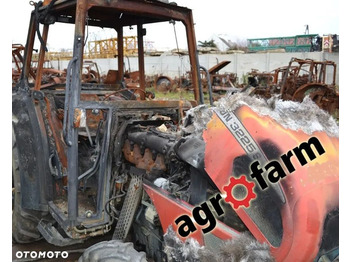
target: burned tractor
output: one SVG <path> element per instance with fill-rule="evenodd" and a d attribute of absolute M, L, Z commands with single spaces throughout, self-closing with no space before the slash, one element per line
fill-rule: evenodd
<path fill-rule="evenodd" d="M 86 60 L 87 61 L 83 61 L 83 65 L 82 70 L 83 70 L 82 75 L 82 81 L 86 83 L 99 83 L 101 82 L 101 78 L 99 70 L 97 63 L 92 61 Z"/>
<path fill-rule="evenodd" d="M 216 97 L 216 101 L 222 94 L 229 92 L 237 91 L 235 86 L 237 79 L 237 75 L 233 73 L 229 73 L 219 74 L 219 71 L 232 62 L 228 61 L 223 61 L 219 63 L 208 69 L 200 65 L 201 84 L 203 93 L 209 93 L 212 98 Z M 154 89 L 160 92 L 176 91 L 177 88 L 182 88 L 186 90 L 193 90 L 191 82 L 192 77 L 191 75 L 192 71 L 188 71 L 184 76 L 180 77 L 176 77 L 173 79 L 170 77 L 161 75 L 156 77 L 154 81 Z"/>
<path fill-rule="evenodd" d="M 275 94 L 279 94 L 280 90 L 279 84 L 284 76 L 287 72 L 287 67 L 280 67 L 270 72 L 260 72 L 256 69 L 252 69 L 248 74 L 248 86 L 250 86 L 254 87 L 252 94 L 253 94 L 267 98 L 271 98 L 271 96 Z M 289 71 L 295 72 L 298 68 L 294 66 L 290 68 L 289 67 Z"/>
<path fill-rule="evenodd" d="M 287 66 L 278 68 L 270 72 L 258 72 L 256 69 L 249 73 L 248 80 L 248 85 L 254 87 L 251 93 L 267 98 L 269 98 L 273 95 L 279 94 L 283 100 L 288 100 L 297 101 L 301 102 L 307 95 L 322 109 L 332 114 L 338 115 L 339 105 L 339 94 L 336 89 L 336 64 L 331 61 L 317 61 L 310 59 L 304 59 L 292 58 Z"/>
<path fill-rule="evenodd" d="M 339 94 L 336 89 L 336 64 L 331 61 L 316 61 L 309 59 L 301 60 L 303 59 L 292 58 L 287 68 L 288 73 L 284 75 L 281 84 L 281 95 L 284 100 L 302 101 L 304 97 L 308 95 L 320 108 L 325 110 L 332 114 L 339 110 Z M 329 71 L 331 76 L 327 84 L 327 74 Z M 291 70 L 291 69 L 297 65 L 297 70 Z"/>
<path fill-rule="evenodd" d="M 20 78 L 23 65 L 23 58 L 24 46 L 20 44 L 12 44 L 12 86 L 15 86 L 18 82 Z M 30 72 L 30 76 L 35 79 L 35 74 L 31 68 Z"/>
<path fill-rule="evenodd" d="M 65 71 L 54 69 L 50 60 L 45 60 L 43 63 L 41 73 L 41 88 L 48 87 L 52 85 L 58 84 L 65 83 Z M 18 44 L 12 44 L 12 84 L 14 88 L 21 77 L 21 73 L 24 59 L 22 54 L 25 49 L 24 45 Z M 31 67 L 29 71 L 30 76 L 27 80 L 31 87 L 35 81 L 37 72 L 38 62 L 33 60 L 31 63 Z"/>
<path fill-rule="evenodd" d="M 20 79 L 13 92 L 12 142 L 14 202 L 12 236 L 16 243 L 28 243 L 42 238 L 55 246 L 68 246 L 81 243 L 88 238 L 113 232 L 113 240 L 96 244 L 85 251 L 79 261 L 101 261 L 108 258 L 112 261 L 145 261 L 146 256 L 156 261 L 185 261 L 186 253 L 177 251 L 183 242 L 193 240 L 200 249 L 214 250 L 231 240 L 239 243 L 242 235 L 256 242 L 257 250 L 262 244 L 266 252 L 265 261 L 321 261 L 325 259 L 336 262 L 338 254 L 338 143 L 337 132 L 328 129 L 308 130 L 295 130 L 266 115 L 259 115 L 259 109 L 250 108 L 241 96 L 223 102 L 223 108 L 209 108 L 203 105 L 203 95 L 200 84 L 200 69 L 197 56 L 192 11 L 184 7 L 153 0 L 52 0 L 36 3 L 31 16 Z M 171 21 L 180 22 L 185 26 L 192 73 L 191 78 L 195 101 L 166 101 L 150 100 L 145 91 L 143 36 L 147 33 L 143 25 Z M 231 179 L 245 174 L 250 184 L 253 179 L 248 175 L 250 163 L 257 159 L 265 163 L 309 139 L 311 134 L 317 137 L 327 153 L 308 166 L 297 166 L 294 173 L 263 191 L 256 186 L 254 191 L 257 196 L 247 207 L 231 205 L 222 199 L 218 202 L 225 212 L 215 219 L 215 225 L 209 233 L 203 231 L 209 221 L 209 209 L 199 213 L 198 231 L 177 222 L 183 215 L 190 217 L 195 206 L 201 205 L 214 195 L 221 194 Z M 87 25 L 114 28 L 118 34 L 118 68 L 116 81 L 112 83 L 85 83 L 82 78 L 84 40 Z M 57 23 L 75 24 L 73 57 L 68 65 L 65 84 L 43 86 L 41 81 L 49 28 Z M 135 88 L 130 88 L 124 83 L 123 44 L 123 27 L 137 27 L 140 84 Z M 34 42 L 37 35 L 41 43 L 38 65 L 34 87 L 29 85 Z M 187 238 L 178 233 L 181 228 L 194 230 Z M 244 197 L 244 190 L 239 190 L 237 198 Z M 203 261 L 207 257 L 198 255 L 195 259 Z M 326 114 L 323 121 L 330 121 Z M 43 24 L 42 33 L 38 24 Z M 290 121 L 300 120 L 299 116 Z"/>
<path fill-rule="evenodd" d="M 66 80 L 66 72 L 63 70 L 59 70 L 54 68 L 50 60 L 44 60 L 44 62 L 42 66 L 41 77 L 41 88 L 50 87 L 51 85 L 60 84 L 64 84 Z M 31 66 L 33 71 L 35 75 L 37 75 L 38 65 L 39 61 L 32 61 Z M 32 85 L 35 81 L 35 77 L 32 81 Z"/>
<path fill-rule="evenodd" d="M 19 44 L 13 44 L 12 47 L 12 83 L 13 85 L 17 83 L 19 79 L 23 65 L 23 57 L 21 53 L 23 52 L 24 48 L 24 46 Z"/>

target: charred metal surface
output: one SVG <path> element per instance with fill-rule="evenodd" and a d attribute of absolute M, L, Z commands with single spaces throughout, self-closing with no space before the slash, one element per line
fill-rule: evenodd
<path fill-rule="evenodd" d="M 76 60 L 72 67 L 71 80 L 68 78 L 68 71 L 67 74 L 67 82 L 71 81 L 71 85 L 69 86 L 70 96 L 69 100 L 67 104 L 68 107 L 67 118 L 63 120 L 68 122 L 68 129 L 67 127 L 70 145 L 68 145 L 67 153 L 67 157 L 69 160 L 67 169 L 68 175 L 68 219 L 71 227 L 77 226 L 78 210 L 78 171 L 78 130 L 73 127 L 75 109 L 79 103 L 80 97 L 80 92 L 82 64 L 83 44 L 84 38 L 85 24 L 87 12 L 87 0 L 77 1 L 76 13 L 74 43 L 73 56 Z"/>
<path fill-rule="evenodd" d="M 59 118 L 58 112 L 57 112 L 54 99 L 51 95 L 50 95 L 45 98 L 45 99 L 47 111 L 47 120 L 51 131 L 51 135 L 54 141 L 56 149 L 56 151 L 54 154 L 54 158 L 58 157 L 57 162 L 57 167 L 58 169 L 61 165 L 61 171 L 62 175 L 65 175 L 64 182 L 65 185 L 67 181 L 66 177 L 67 173 L 67 163 L 66 146 L 62 140 L 63 135 L 62 128 L 62 122 Z M 56 154 L 57 151 L 57 156 Z"/>
<path fill-rule="evenodd" d="M 19 44 L 12 44 L 12 63 L 14 64 L 14 68 L 12 70 L 12 84 L 13 86 L 19 82 L 21 76 L 24 59 L 22 54 L 25 49 L 25 48 L 23 45 Z M 35 75 L 31 69 L 29 72 L 30 76 L 32 76 L 35 80 Z"/>
<path fill-rule="evenodd" d="M 36 19 L 34 14 L 32 13 L 29 26 L 27 39 L 25 47 L 24 58 L 24 63 L 23 70 L 21 74 L 21 80 L 26 81 L 28 81 L 29 74 L 31 69 L 31 63 L 33 50 L 35 37 L 35 32 L 36 28 L 35 23 L 36 25 Z M 24 88 L 25 83 L 21 83 L 21 88 Z"/>
<path fill-rule="evenodd" d="M 124 71 L 120 69 L 124 68 L 124 56 L 123 39 L 123 26 L 121 25 L 117 25 L 117 29 L 116 29 L 118 36 L 118 57 L 118 66 L 117 79 L 116 79 L 118 82 L 119 84 L 123 79 L 123 75 Z"/>
<path fill-rule="evenodd" d="M 87 109 L 102 108 L 114 107 L 114 108 L 122 110 L 130 110 L 135 109 L 140 110 L 145 109 L 150 110 L 154 110 L 158 109 L 160 110 L 173 109 L 175 110 L 181 107 L 182 107 L 183 110 L 189 109 L 191 106 L 189 102 L 185 103 L 181 101 L 139 101 L 133 100 L 129 101 L 125 100 L 121 100 L 116 104 L 115 102 L 111 101 L 103 101 L 89 102 L 81 101 L 78 107 L 83 107 Z"/>
<path fill-rule="evenodd" d="M 45 128 L 40 111 L 41 110 L 35 107 L 33 99 L 28 92 L 20 92 L 13 96 L 13 106 L 12 110 L 13 116 L 13 121 L 12 125 L 15 133 L 19 156 L 20 175 L 21 187 L 21 201 L 23 207 L 34 210 L 44 211 L 48 210 L 47 202 L 50 198 L 50 195 L 48 191 L 52 182 L 49 179 L 49 169 L 48 162 L 49 150 L 46 131 Z"/>
<path fill-rule="evenodd" d="M 169 152 L 175 141 L 175 137 L 171 134 L 166 135 L 165 133 L 162 137 L 162 135 L 151 132 L 134 132 L 128 134 L 128 139 L 133 142 L 139 144 L 144 147 L 153 149 L 156 153 L 166 154 Z"/>
<path fill-rule="evenodd" d="M 67 175 L 66 169 L 67 165 L 66 152 L 61 140 L 60 141 L 61 129 L 61 122 L 57 119 L 56 112 L 51 109 L 52 105 L 55 109 L 55 104 L 52 104 L 53 100 L 51 96 L 51 101 L 47 98 L 43 92 L 39 91 L 33 91 L 33 96 L 36 100 L 36 102 L 39 106 L 43 117 L 43 122 L 45 126 L 45 131 L 46 131 L 49 149 L 49 156 L 48 161 L 50 174 L 56 179 L 59 179 Z"/>
<path fill-rule="evenodd" d="M 36 74 L 35 90 L 40 90 L 41 83 L 43 70 L 43 66 L 45 57 L 45 51 L 47 40 L 49 28 L 49 25 L 44 25 L 43 33 L 42 38 L 43 43 L 41 45 L 39 56 L 38 66 L 37 69 Z"/>
<path fill-rule="evenodd" d="M 142 151 L 139 145 L 137 145 L 131 144 L 129 140 L 126 140 L 123 149 L 124 156 L 126 160 L 134 164 L 137 168 L 145 170 L 149 172 L 153 170 L 160 170 L 165 171 L 166 169 L 164 157 L 163 155 L 153 152 L 148 148 L 144 148 Z M 143 155 L 142 153 L 143 150 Z"/>
<path fill-rule="evenodd" d="M 202 70 L 206 73 L 207 83 L 207 87 L 209 91 L 209 98 L 210 104 L 212 107 L 213 103 L 213 95 L 212 82 L 210 78 L 210 74 L 208 70 L 205 67 L 201 66 L 200 65 L 201 70 Z"/>
<path fill-rule="evenodd" d="M 194 25 L 192 11 L 191 13 L 190 11 L 187 19 L 187 23 L 185 23 L 187 37 L 189 56 L 192 69 L 192 76 L 191 78 L 193 86 L 195 100 L 196 100 L 198 104 L 204 104 L 203 90 L 202 87 L 200 80 L 200 76 L 199 61 L 197 49 L 197 44 L 194 31 Z"/>
<path fill-rule="evenodd" d="M 145 91 L 146 83 L 144 60 L 143 36 L 145 35 L 144 24 L 174 20 L 184 23 L 187 32 L 192 70 L 191 78 L 197 103 L 202 102 L 203 97 L 199 95 L 199 69 L 193 20 L 191 10 L 171 4 L 167 4 L 157 1 L 133 1 L 121 0 L 117 1 L 85 0 L 70 1 L 66 0 L 53 0 L 33 4 L 36 9 L 32 13 L 24 57 L 20 62 L 24 63 L 18 93 L 13 95 L 14 130 L 18 144 L 20 168 L 22 207 L 32 210 L 45 211 L 48 220 L 39 220 L 37 227 L 40 233 L 48 242 L 58 246 L 72 245 L 87 238 L 108 233 L 119 217 L 127 197 L 126 191 L 130 192 L 130 173 L 135 166 L 150 177 L 155 177 L 167 171 L 175 175 L 170 186 L 174 195 L 189 199 L 189 179 L 187 175 L 187 165 L 178 161 L 171 146 L 175 143 L 174 133 L 186 110 L 193 106 L 188 102 L 180 101 L 144 101 L 153 97 Z M 88 24 L 117 29 L 120 40 L 123 36 L 123 26 L 136 25 L 138 33 L 139 68 L 138 72 L 123 72 L 123 52 L 119 53 L 118 61 L 119 69 L 113 74 L 114 78 L 102 83 L 96 64 L 83 62 L 83 53 L 85 37 L 85 29 Z M 51 68 L 45 68 L 45 54 L 50 25 L 56 22 L 75 23 L 75 28 L 72 58 L 65 73 L 55 71 Z M 36 34 L 41 44 L 39 56 L 36 68 L 32 63 L 34 41 Z M 36 82 L 32 91 L 28 83 L 28 77 L 32 70 Z M 152 212 L 148 210 L 147 220 L 155 217 Z M 161 125 L 161 131 L 150 131 Z M 123 49 L 123 41 L 120 41 L 119 50 Z M 44 26 L 44 31 L 40 32 L 40 24 Z M 169 127 L 171 134 L 166 133 Z"/>
<path fill-rule="evenodd" d="M 35 81 L 35 90 L 40 90 L 41 88 L 45 88 L 53 85 L 60 84 L 65 82 L 65 72 L 55 69 L 52 67 L 47 68 L 43 65 L 47 63 L 51 65 L 50 61 L 43 60 L 43 54 L 40 54 L 42 58 L 38 61 L 32 61 L 31 64 L 28 77 L 30 77 L 29 82 Z M 21 75 L 24 62 L 24 57 L 23 59 L 22 53 L 25 49 L 24 45 L 18 44 L 12 44 L 12 62 L 14 67 L 12 70 L 12 82 L 13 86 L 19 82 Z M 47 36 L 46 29 L 45 28 L 43 36 L 45 40 Z"/>
<path fill-rule="evenodd" d="M 138 46 L 138 63 L 139 73 L 140 89 L 141 91 L 140 96 L 141 100 L 144 100 L 145 98 L 145 76 L 144 57 L 144 45 L 143 41 L 144 37 L 143 37 L 146 33 L 146 29 L 143 29 L 143 27 L 142 23 L 138 23 L 140 24 L 137 24 L 137 28 Z"/>
<path fill-rule="evenodd" d="M 188 40 L 189 54 L 192 70 L 196 73 L 191 76 L 196 101 L 203 103 L 203 98 L 199 91 L 198 79 L 200 79 L 198 60 L 198 55 L 196 51 L 196 41 L 194 33 L 193 20 L 191 10 L 175 5 L 166 4 L 159 1 L 146 1 L 142 0 L 134 1 L 127 1 L 125 0 L 108 2 L 99 0 L 92 0 L 81 3 L 85 1 L 50 1 L 39 8 L 39 16 L 47 12 L 46 8 L 50 9 L 48 16 L 53 16 L 57 22 L 76 23 L 76 28 L 80 28 L 76 33 L 76 37 L 83 34 L 84 27 L 82 25 L 83 21 L 79 18 L 80 14 L 84 13 L 83 8 L 88 12 L 88 24 L 93 26 L 95 25 L 117 29 L 118 33 L 118 37 L 122 37 L 122 26 L 139 25 L 158 22 L 174 20 L 183 22 L 186 28 Z M 145 88 L 144 77 L 140 77 L 140 87 L 142 91 Z M 122 68 L 122 53 L 118 60 L 119 68 Z M 140 54 L 138 59 L 143 59 L 143 50 L 139 48 Z M 141 60 L 139 66 L 142 76 L 143 61 Z M 145 92 L 140 92 L 141 99 L 145 97 Z M 117 24 L 115 21 L 116 17 L 120 17 Z M 142 34 L 139 34 L 140 39 L 142 39 Z M 28 47 L 32 50 L 32 45 Z M 124 48 L 118 48 L 120 51 Z"/>

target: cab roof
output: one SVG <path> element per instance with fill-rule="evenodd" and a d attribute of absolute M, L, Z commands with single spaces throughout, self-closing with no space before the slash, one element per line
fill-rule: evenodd
<path fill-rule="evenodd" d="M 49 13 L 55 17 L 55 21 L 66 23 L 75 23 L 76 7 L 78 2 L 86 2 L 88 9 L 88 25 L 97 26 L 111 28 L 116 28 L 117 25 L 130 26 L 140 24 L 144 24 L 169 21 L 171 20 L 186 21 L 191 10 L 187 8 L 178 6 L 174 3 L 166 3 L 155 0 L 56 0 L 51 7 L 48 0 L 40 9 L 40 12 L 45 12 L 49 7 L 50 9 Z"/>

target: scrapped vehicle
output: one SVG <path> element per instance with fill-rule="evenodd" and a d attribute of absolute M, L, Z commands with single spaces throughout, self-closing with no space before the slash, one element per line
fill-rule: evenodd
<path fill-rule="evenodd" d="M 224 94 L 228 91 L 237 91 L 235 85 L 237 80 L 237 76 L 233 73 L 229 73 L 219 74 L 219 71 L 232 62 L 230 61 L 223 61 L 218 63 L 212 67 L 207 70 L 207 69 L 200 65 L 201 83 L 202 89 L 204 93 L 208 93 L 212 91 L 213 95 L 220 94 Z M 192 90 L 193 88 L 191 84 L 191 71 L 188 71 L 184 76 L 180 77 L 176 77 L 173 79 L 170 77 L 161 75 L 156 77 L 154 83 L 154 89 L 160 92 L 176 91 L 178 87 L 187 90 Z M 219 95 L 215 96 L 219 98 Z"/>
<path fill-rule="evenodd" d="M 220 69 L 221 70 L 229 64 L 232 62 L 230 61 L 223 61 L 219 63 L 208 69 L 208 71 L 210 78 L 210 82 L 213 92 L 217 92 L 219 93 L 229 91 L 233 89 L 231 88 L 235 88 L 235 85 L 237 78 L 236 74 L 232 73 L 219 74 Z M 203 90 L 205 90 L 205 84 L 208 85 L 208 83 L 203 83 Z M 207 72 L 204 73 L 207 74 Z"/>
<path fill-rule="evenodd" d="M 285 74 L 281 83 L 281 94 L 283 99 L 290 99 L 294 101 L 302 101 L 303 98 L 308 95 L 318 106 L 332 114 L 336 112 L 339 108 L 339 94 L 336 89 L 336 64 L 332 61 L 317 61 L 310 59 L 302 59 L 292 58 L 287 68 L 288 74 Z M 330 81 L 327 84 L 327 73 L 331 74 L 328 81 Z M 296 71 L 292 70 L 293 66 L 298 66 Z"/>
<path fill-rule="evenodd" d="M 83 61 L 83 65 L 82 70 L 83 70 L 82 75 L 82 81 L 85 83 L 99 83 L 101 82 L 101 78 L 98 66 L 96 62 L 88 60 L 84 60 L 86 61 Z"/>
<path fill-rule="evenodd" d="M 23 58 L 24 46 L 20 44 L 12 44 L 12 86 L 15 86 L 18 82 L 20 78 L 22 70 L 23 64 Z M 30 76 L 35 79 L 35 75 L 32 69 L 30 72 Z"/>
<path fill-rule="evenodd" d="M 17 83 L 20 77 L 22 66 L 23 68 L 23 57 L 21 53 L 24 49 L 23 45 L 17 44 L 12 44 L 12 84 L 13 84 Z"/>
<path fill-rule="evenodd" d="M 55 69 L 52 64 L 53 63 L 49 60 L 44 60 L 41 71 L 41 88 L 50 87 L 51 85 L 60 84 L 64 84 L 66 80 L 66 71 L 62 70 Z M 31 64 L 32 69 L 35 75 L 39 74 L 38 73 L 38 65 L 39 61 L 32 61 Z M 35 77 L 33 81 L 34 83 L 35 79 Z"/>
<path fill-rule="evenodd" d="M 45 60 L 42 67 L 41 74 L 41 88 L 47 87 L 53 84 L 65 83 L 65 71 L 58 70 L 53 67 L 50 60 Z M 18 44 L 12 44 L 12 86 L 14 87 L 18 82 L 21 76 L 23 64 L 24 59 L 22 54 L 25 49 L 24 45 Z M 38 61 L 31 61 L 30 76 L 27 81 L 32 85 L 35 81 L 37 72 Z"/>
<path fill-rule="evenodd" d="M 287 100 L 297 101 L 301 102 L 306 96 L 310 96 L 313 101 L 322 109 L 327 111 L 331 114 L 337 113 L 339 109 L 339 94 L 336 89 L 336 64 L 332 61 L 317 61 L 310 59 L 304 59 L 292 58 L 287 66 L 278 68 L 270 72 L 259 72 L 256 70 L 252 70 L 248 76 L 248 85 L 254 87 L 251 93 L 267 98 L 269 98 L 273 95 L 280 94 L 282 99 Z"/>
<path fill-rule="evenodd" d="M 256 69 L 252 69 L 248 74 L 248 86 L 254 87 L 252 94 L 253 94 L 267 98 L 271 98 L 275 94 L 279 94 L 280 90 L 279 84 L 282 80 L 284 76 L 287 72 L 287 66 L 283 67 L 280 67 L 269 72 L 260 72 Z M 288 69 L 293 72 L 293 75 L 296 71 L 298 67 L 294 66 Z"/>
<path fill-rule="evenodd" d="M 13 174 L 14 199 L 12 235 L 15 243 L 29 243 L 42 238 L 55 246 L 68 246 L 80 243 L 89 238 L 113 232 L 113 240 L 99 243 L 85 250 L 79 261 L 145 261 L 146 257 L 154 261 L 184 261 L 194 254 L 194 261 L 214 260 L 214 256 L 185 251 L 179 246 L 188 243 L 200 250 L 217 250 L 230 241 L 241 243 L 242 236 L 246 236 L 257 244 L 244 246 L 258 253 L 261 244 L 266 252 L 265 261 L 338 261 L 338 148 L 337 127 L 329 123 L 329 115 L 323 112 L 324 123 L 307 126 L 302 122 L 295 126 L 285 125 L 287 119 L 282 120 L 258 113 L 266 103 L 241 94 L 223 101 L 221 107 L 206 107 L 203 101 L 192 11 L 184 7 L 153 0 L 53 0 L 36 3 L 30 21 L 21 77 L 12 94 Z M 194 101 L 152 100 L 146 96 L 143 39 L 146 32 L 144 25 L 169 21 L 182 23 L 186 30 Z M 258 160 L 263 165 L 311 138 L 316 136 L 326 152 L 314 159 L 307 148 L 311 161 L 307 166 L 295 165 L 295 172 L 263 191 L 256 185 L 253 194 L 247 186 L 247 195 L 253 199 L 237 207 L 224 200 L 222 195 L 231 195 L 235 190 L 230 182 L 246 173 L 246 180 L 237 198 L 244 198 L 244 186 L 255 182 L 248 174 L 251 162 Z M 116 29 L 118 36 L 118 67 L 116 81 L 112 83 L 84 83 L 82 78 L 83 52 L 86 28 L 91 26 Z M 48 29 L 58 23 L 69 23 L 75 25 L 73 55 L 67 67 L 66 83 L 42 87 L 41 81 Z M 137 26 L 139 69 L 139 86 L 131 88 L 124 84 L 123 27 Z M 28 84 L 34 41 L 37 36 L 41 43 L 36 78 L 33 88 Z M 218 216 L 209 216 L 211 211 L 204 204 L 215 196 L 217 210 L 223 209 Z M 312 119 L 297 113 L 291 121 L 321 121 L 322 112 Z M 255 101 L 253 106 L 261 105 L 260 109 L 247 106 L 248 101 Z M 180 218 L 197 223 L 184 225 Z M 233 249 L 226 255 L 238 256 Z M 184 237 L 181 232 L 189 230 L 190 234 Z M 294 103 L 293 112 L 297 112 L 298 103 Z M 191 218 L 196 211 L 199 216 Z M 39 24 L 43 25 L 41 33 Z"/>

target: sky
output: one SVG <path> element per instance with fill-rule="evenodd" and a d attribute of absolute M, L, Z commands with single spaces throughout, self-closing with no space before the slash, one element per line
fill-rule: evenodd
<path fill-rule="evenodd" d="M 331 1 L 326 0 L 308 1 L 303 0 L 285 1 L 277 0 L 255 1 L 250 0 L 242 1 L 219 0 L 211 1 L 189 0 L 176 0 L 178 6 L 185 6 L 193 10 L 193 14 L 197 41 L 207 41 L 214 39 L 221 50 L 227 48 L 218 37 L 233 41 L 242 41 L 248 38 L 258 38 L 284 36 L 292 36 L 305 33 L 305 25 L 309 25 L 309 34 L 339 34 L 339 0 Z M 30 12 L 33 8 L 27 0 L 10 0 L 16 10 L 16 16 L 11 16 L 12 22 L 12 43 L 25 43 L 28 26 Z M 144 39 L 159 50 L 167 50 L 176 48 L 176 43 L 173 25 L 164 22 L 162 25 L 147 27 L 147 34 Z M 72 48 L 73 27 L 66 25 L 50 28 L 48 44 L 50 51 L 57 51 L 61 48 Z M 89 27 L 89 40 L 103 39 L 117 36 L 114 30 L 107 30 L 103 31 L 99 28 Z M 177 22 L 175 26 L 179 48 L 186 48 L 186 42 L 184 26 Z M 136 35 L 136 30 L 126 30 L 125 35 Z"/>

